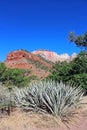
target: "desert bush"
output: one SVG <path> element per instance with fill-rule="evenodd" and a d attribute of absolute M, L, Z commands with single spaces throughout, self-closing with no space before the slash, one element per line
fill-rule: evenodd
<path fill-rule="evenodd" d="M 32 110 L 38 112 L 48 112 L 50 114 L 54 115 L 56 117 L 64 117 L 68 116 L 68 115 L 73 113 L 74 110 L 80 106 L 80 100 L 82 99 L 83 93 L 81 88 L 77 87 L 75 87 L 67 85 L 67 86 L 61 82 L 60 83 L 53 81 L 39 81 L 35 83 L 32 83 L 29 87 L 23 88 L 16 88 L 14 89 L 15 95 L 15 100 L 16 104 L 23 108 L 23 109 L 27 111 Z"/>
<path fill-rule="evenodd" d="M 4 110 L 8 110 L 7 111 L 10 116 L 10 110 L 13 105 L 14 107 L 15 102 L 14 101 L 14 96 L 10 89 L 9 87 L 9 89 L 0 83 L 0 109 L 2 113 Z"/>
<path fill-rule="evenodd" d="M 28 77 L 25 77 L 21 69 L 13 68 L 15 69 L 11 68 L 7 68 L 1 76 L 0 81 L 7 86 L 11 85 L 15 86 L 14 85 L 19 87 L 22 86 L 26 86 L 27 85 L 29 81 L 28 82 Z"/>

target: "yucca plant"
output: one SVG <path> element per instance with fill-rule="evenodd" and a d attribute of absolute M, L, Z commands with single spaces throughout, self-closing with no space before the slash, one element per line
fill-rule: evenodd
<path fill-rule="evenodd" d="M 74 110 L 80 106 L 80 100 L 81 100 L 83 96 L 83 92 L 82 92 L 81 88 L 67 85 L 63 84 L 62 82 L 60 83 L 53 81 L 38 81 L 40 82 L 32 83 L 29 87 L 23 88 L 16 88 L 14 89 L 15 95 L 15 100 L 16 104 L 23 108 L 25 110 L 30 110 L 42 112 L 47 112 L 55 116 L 55 117 L 59 117 L 61 118 L 67 116 L 72 113 L 73 113 Z"/>

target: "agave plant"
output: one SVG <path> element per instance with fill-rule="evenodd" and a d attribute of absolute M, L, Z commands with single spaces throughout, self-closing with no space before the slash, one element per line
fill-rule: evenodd
<path fill-rule="evenodd" d="M 38 81 L 40 82 L 32 83 L 29 87 L 23 88 L 16 88 L 14 89 L 15 95 L 15 100 L 16 104 L 20 106 L 21 107 L 26 110 L 30 110 L 42 112 L 47 112 L 57 117 L 59 117 L 58 116 L 62 118 L 63 117 L 70 114 L 71 112 L 72 114 L 74 109 L 79 107 L 80 105 L 80 100 L 81 100 L 83 96 L 83 92 L 82 92 L 81 88 L 67 85 L 63 84 L 62 82 L 60 83 L 53 81 Z"/>

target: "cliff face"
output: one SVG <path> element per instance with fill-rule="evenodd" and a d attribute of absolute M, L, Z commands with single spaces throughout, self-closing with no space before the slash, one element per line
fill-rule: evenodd
<path fill-rule="evenodd" d="M 53 62 L 60 61 L 69 61 L 76 57 L 76 54 L 73 54 L 71 58 L 68 54 L 66 54 L 58 55 L 57 53 L 48 51 L 42 50 L 33 51 L 32 53 L 22 50 L 17 50 L 19 51 L 10 52 L 7 56 L 5 63 L 5 65 L 9 68 L 14 68 L 27 69 L 31 71 L 31 75 L 35 75 L 39 78 L 43 78 L 49 75 L 50 74 L 49 69 L 53 68 L 52 67 Z"/>
<path fill-rule="evenodd" d="M 47 60 L 48 60 L 55 63 L 57 61 L 69 61 L 76 57 L 76 56 L 75 52 L 74 54 L 72 54 L 71 58 L 67 53 L 59 55 L 57 53 L 49 51 L 37 50 L 35 51 L 33 51 L 32 54 L 36 54 L 41 56 Z"/>
<path fill-rule="evenodd" d="M 31 72 L 32 74 L 37 76 L 38 78 L 45 77 L 49 74 L 49 69 L 53 66 L 47 62 L 40 57 L 36 55 L 22 50 L 17 50 L 19 51 L 15 51 L 8 54 L 6 59 L 5 63 L 8 68 L 16 68 L 27 69 L 31 70 Z"/>

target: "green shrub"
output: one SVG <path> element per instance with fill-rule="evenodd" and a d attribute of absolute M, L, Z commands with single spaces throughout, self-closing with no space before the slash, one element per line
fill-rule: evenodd
<path fill-rule="evenodd" d="M 10 113 L 11 107 L 15 105 L 14 99 L 14 95 L 10 88 L 8 90 L 8 88 L 4 86 L 0 83 L 0 109 L 3 113 L 4 110 L 8 110 L 7 111 L 10 116 Z"/>
<path fill-rule="evenodd" d="M 4 63 L 0 63 L 0 82 L 2 79 L 2 74 L 6 71 L 6 67 Z"/>
<path fill-rule="evenodd" d="M 62 82 L 60 83 L 53 81 L 38 81 L 40 82 L 32 83 L 29 87 L 25 88 L 16 88 L 14 89 L 15 95 L 15 100 L 16 104 L 23 108 L 23 109 L 28 111 L 30 110 L 42 112 L 48 112 L 48 113 L 53 115 L 53 116 L 57 117 L 59 116 L 62 120 L 62 117 L 65 117 L 70 115 L 73 114 L 73 111 L 80 106 L 80 101 L 83 95 L 81 88 L 71 87 L 73 86 L 64 85 Z"/>
<path fill-rule="evenodd" d="M 27 85 L 29 81 L 28 82 L 28 77 L 25 77 L 23 74 L 23 73 L 21 69 L 15 69 L 17 68 L 11 69 L 13 68 L 8 68 L 8 70 L 7 68 L 1 76 L 1 82 L 7 86 L 12 85 L 18 86 L 18 87 L 22 86 L 26 86 Z"/>
<path fill-rule="evenodd" d="M 79 86 L 85 90 L 87 91 L 87 52 L 80 52 L 76 58 L 72 61 L 68 63 L 64 61 L 65 62 L 58 62 L 54 64 L 52 69 L 51 70 L 51 74 L 46 78 L 49 79 L 55 80 L 59 82 L 62 81 L 66 84 L 71 84 L 73 83 Z"/>

